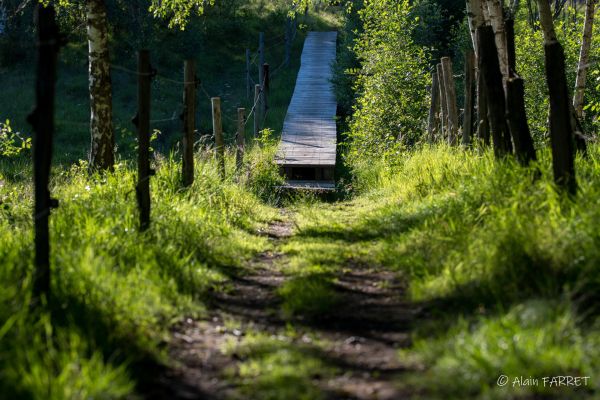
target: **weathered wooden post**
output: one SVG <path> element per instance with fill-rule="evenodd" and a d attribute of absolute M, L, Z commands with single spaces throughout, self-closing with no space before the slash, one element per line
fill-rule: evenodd
<path fill-rule="evenodd" d="M 237 113 L 237 121 L 236 144 L 236 169 L 238 173 L 242 169 L 245 149 L 245 112 L 245 108 L 238 108 Z"/>
<path fill-rule="evenodd" d="M 552 151 L 554 179 L 557 185 L 571 194 L 575 194 L 577 187 L 574 162 L 574 111 L 570 102 L 567 86 L 564 49 L 558 41 L 554 28 L 552 12 L 549 4 L 543 0 L 538 0 L 538 6 L 540 23 L 544 37 L 545 65 L 547 85 L 549 89 L 550 107 L 550 135 Z"/>
<path fill-rule="evenodd" d="M 251 83 L 251 72 L 250 49 L 246 48 L 246 81 L 247 95 L 247 99 L 250 99 L 252 86 Z"/>
<path fill-rule="evenodd" d="M 479 57 L 479 68 L 483 75 L 485 83 L 485 91 L 489 113 L 489 117 L 495 156 L 501 158 L 512 151 L 512 145 L 508 129 L 506 118 L 506 109 L 505 94 L 500 67 L 493 30 L 491 26 L 482 26 L 477 29 L 478 46 L 480 46 Z"/>
<path fill-rule="evenodd" d="M 61 42 L 61 38 L 55 18 L 56 14 L 53 5 L 44 6 L 38 3 L 35 16 L 38 36 L 37 47 L 38 58 L 37 63 L 36 98 L 36 105 L 28 120 L 35 132 L 33 139 L 34 209 L 33 219 L 35 232 L 35 269 L 33 279 L 33 291 L 32 306 L 37 306 L 44 296 L 48 301 L 50 294 L 50 281 L 51 277 L 50 268 L 49 219 L 51 209 L 58 206 L 57 200 L 51 199 L 48 187 L 51 167 L 54 127 L 55 85 L 57 56 Z"/>
<path fill-rule="evenodd" d="M 442 57 L 441 61 L 444 81 L 444 85 L 446 92 L 446 97 L 448 117 L 448 142 L 451 146 L 455 144 L 458 136 L 458 112 L 456 100 L 456 93 L 453 73 L 452 62 L 449 57 Z"/>
<path fill-rule="evenodd" d="M 265 63 L 263 66 L 263 79 L 261 103 L 262 103 L 262 113 L 263 119 L 267 115 L 268 105 L 268 98 L 270 81 L 269 70 L 269 64 Z"/>
<path fill-rule="evenodd" d="M 470 50 L 466 52 L 465 59 L 465 79 L 464 83 L 465 87 L 464 112 L 462 138 L 462 142 L 463 146 L 470 146 L 473 129 L 473 86 L 475 71 L 475 56 L 474 51 Z"/>
<path fill-rule="evenodd" d="M 254 136 L 255 140 L 258 137 L 260 129 L 260 113 L 259 111 L 260 107 L 259 103 L 261 94 L 261 86 L 258 84 L 255 85 L 254 104 L 253 108 L 254 116 Z"/>
<path fill-rule="evenodd" d="M 150 168 L 150 115 L 151 93 L 151 85 L 152 71 L 150 63 L 150 55 L 148 50 L 140 50 L 138 54 L 138 111 L 133 122 L 137 126 L 138 136 L 138 180 L 136 188 L 136 192 L 140 214 L 140 231 L 144 231 L 148 229 L 150 225 L 150 213 L 151 209 L 150 188 L 149 184 L 150 178 L 154 173 Z"/>
<path fill-rule="evenodd" d="M 437 128 L 437 124 L 439 105 L 439 84 L 438 79 L 437 72 L 432 72 L 431 100 L 429 113 L 428 120 L 428 135 L 430 143 L 434 142 L 435 135 Z"/>
<path fill-rule="evenodd" d="M 511 134 L 513 140 L 515 151 L 517 158 L 521 164 L 526 165 L 532 161 L 536 160 L 536 154 L 532 138 L 530 132 L 527 120 L 524 98 L 524 82 L 522 78 L 513 75 L 507 82 L 507 117 Z"/>
<path fill-rule="evenodd" d="M 569 94 L 567 87 L 564 52 L 561 44 L 557 41 L 545 44 L 545 55 L 546 77 L 549 90 L 550 104 L 550 133 L 553 161 L 553 167 L 555 182 L 573 195 L 577 191 L 577 185 L 575 176 L 574 155 L 574 138 L 572 122 L 572 105 L 569 100 Z"/>
<path fill-rule="evenodd" d="M 476 86 L 477 96 L 477 121 L 476 125 L 477 135 L 482 141 L 484 146 L 490 146 L 490 136 L 489 123 L 487 99 L 486 93 L 485 82 L 482 71 L 479 66 L 478 67 L 476 77 L 477 82 Z M 477 58 L 477 65 L 479 64 L 479 55 Z"/>
<path fill-rule="evenodd" d="M 264 77 L 263 72 L 263 66 L 265 63 L 265 44 L 264 39 L 265 35 L 264 32 L 260 32 L 259 35 L 259 40 L 258 61 L 259 61 L 258 65 L 259 81 L 258 83 L 262 85 Z"/>
<path fill-rule="evenodd" d="M 184 186 L 191 186 L 194 180 L 194 142 L 195 124 L 196 102 L 195 61 L 187 59 L 184 63 L 184 91 L 183 100 L 184 104 L 183 119 L 183 125 L 184 129 L 183 142 L 182 177 Z"/>
<path fill-rule="evenodd" d="M 507 50 L 508 73 L 509 77 L 515 76 L 516 71 L 516 51 L 515 42 L 514 19 L 512 18 L 506 18 L 504 21 Z"/>
<path fill-rule="evenodd" d="M 441 114 L 440 112 L 441 127 L 440 132 L 443 139 L 448 131 L 448 113 L 445 84 L 443 77 L 442 63 L 436 65 L 439 86 L 440 96 L 440 106 Z"/>
<path fill-rule="evenodd" d="M 218 165 L 219 171 L 221 178 L 225 179 L 225 169 L 224 142 L 222 126 L 221 105 L 221 99 L 218 97 L 211 98 L 212 108 L 212 112 L 213 132 L 215 139 L 215 154 Z"/>

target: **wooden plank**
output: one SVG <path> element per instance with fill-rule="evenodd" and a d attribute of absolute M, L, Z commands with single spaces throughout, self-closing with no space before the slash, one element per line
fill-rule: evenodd
<path fill-rule="evenodd" d="M 280 187 L 284 189 L 303 190 L 326 191 L 335 191 L 335 183 L 332 181 L 323 181 L 301 180 L 290 180 Z"/>
<path fill-rule="evenodd" d="M 282 137 L 277 156 L 277 163 L 283 167 L 302 167 L 335 166 L 336 160 L 337 130 L 335 118 L 337 105 L 331 82 L 332 77 L 331 64 L 335 61 L 337 32 L 309 32 L 304 47 L 301 59 L 301 67 L 299 71 L 293 96 L 288 109 L 283 128 Z"/>

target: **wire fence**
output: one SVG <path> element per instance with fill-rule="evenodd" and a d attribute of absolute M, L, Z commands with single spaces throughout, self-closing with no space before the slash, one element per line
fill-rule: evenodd
<path fill-rule="evenodd" d="M 215 97 L 222 97 L 213 94 L 206 88 L 202 80 L 197 77 L 192 81 L 188 81 L 176 79 L 163 75 L 156 69 L 152 69 L 151 73 L 143 73 L 125 66 L 111 63 L 110 67 L 112 70 L 138 77 L 141 76 L 150 76 L 154 81 L 183 86 L 193 84 L 206 99 L 210 101 Z M 265 89 L 265 82 L 261 82 L 258 92 L 250 108 L 248 115 L 244 119 L 243 126 L 246 127 L 254 115 L 258 112 L 258 108 L 261 103 Z M 183 104 L 179 104 L 177 109 L 172 112 L 169 117 L 164 118 L 152 119 L 149 122 L 153 124 L 161 124 L 183 120 Z M 264 52 L 286 42 L 289 37 L 291 42 L 295 36 L 295 32 L 291 33 L 285 32 L 270 39 L 270 45 L 264 48 Z M 242 81 L 249 79 L 253 86 L 257 85 L 257 81 L 246 67 L 243 71 L 234 71 L 225 76 L 227 78 L 237 77 Z M 91 121 L 76 121 L 69 119 L 54 118 L 57 124 L 84 128 L 90 126 Z M 284 54 L 284 59 L 269 75 L 270 80 L 274 79 L 284 68 L 288 64 L 288 60 Z M 256 51 L 248 64 L 260 67 L 256 62 L 259 56 L 259 51 Z M 226 120 L 234 124 L 238 123 L 237 118 L 233 118 L 226 113 L 222 113 L 222 117 Z M 261 126 L 264 126 L 268 113 L 268 107 L 263 112 Z"/>

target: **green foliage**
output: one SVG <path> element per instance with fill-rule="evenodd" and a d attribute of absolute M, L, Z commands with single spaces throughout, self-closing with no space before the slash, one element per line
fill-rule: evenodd
<path fill-rule="evenodd" d="M 23 138 L 19 133 L 12 130 L 9 119 L 4 122 L 5 123 L 0 122 L 0 156 L 5 157 L 14 157 L 31 148 L 31 138 Z"/>
<path fill-rule="evenodd" d="M 544 53 L 543 36 L 540 29 L 533 30 L 527 20 L 527 10 L 522 6 L 515 18 L 516 53 L 517 71 L 525 80 L 525 98 L 527 115 L 532 135 L 537 143 L 545 143 L 547 136 L 547 122 L 549 102 L 547 86 L 544 69 Z M 569 92 L 573 93 L 583 29 L 583 13 L 577 13 L 575 24 L 572 19 L 560 19 L 555 22 L 556 32 L 565 52 L 567 77 Z M 600 57 L 600 45 L 594 39 L 590 51 L 590 63 L 592 67 L 592 73 L 588 73 L 585 96 L 585 104 L 589 105 L 584 121 L 584 128 L 587 134 L 592 134 L 598 129 L 597 114 L 593 105 L 600 103 L 600 90 L 596 87 L 595 80 L 594 65 Z M 600 35 L 600 27 L 595 23 L 593 37 Z"/>
<path fill-rule="evenodd" d="M 430 78 L 427 69 L 428 62 L 425 51 L 414 43 L 410 35 L 416 18 L 410 14 L 411 7 L 407 1 L 365 1 L 365 8 L 359 12 L 365 29 L 356 42 L 355 51 L 362 64 L 362 69 L 357 81 L 358 98 L 354 115 L 350 123 L 350 142 L 349 157 L 351 161 L 359 157 L 367 157 L 397 152 L 402 146 L 411 145 L 418 141 L 423 131 L 424 111 L 426 107 L 426 87 Z"/>

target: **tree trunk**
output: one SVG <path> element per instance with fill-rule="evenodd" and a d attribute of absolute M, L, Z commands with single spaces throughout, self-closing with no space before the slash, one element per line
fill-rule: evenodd
<path fill-rule="evenodd" d="M 473 47 L 474 50 L 477 51 L 477 40 L 476 29 L 479 27 L 484 25 L 484 19 L 481 0 L 466 0 L 466 6 L 468 21 Z"/>
<path fill-rule="evenodd" d="M 486 1 L 489 14 L 489 18 L 493 29 L 495 42 L 497 50 L 500 69 L 502 75 L 504 88 L 509 75 L 508 50 L 504 21 L 504 15 L 502 3 L 500 0 L 488 0 Z"/>
<path fill-rule="evenodd" d="M 593 24 L 595 11 L 596 0 L 586 0 L 586 8 L 582 42 L 578 65 L 573 104 L 577 118 L 581 119 L 583 115 L 583 107 L 584 93 L 588 67 L 589 55 L 592 39 Z"/>
<path fill-rule="evenodd" d="M 112 120 L 112 91 L 108 42 L 108 25 L 105 0 L 87 0 L 86 4 L 88 44 L 89 48 L 89 83 L 91 114 L 90 121 L 91 140 L 90 161 L 90 168 L 103 170 L 112 169 L 114 164 L 114 134 Z"/>

